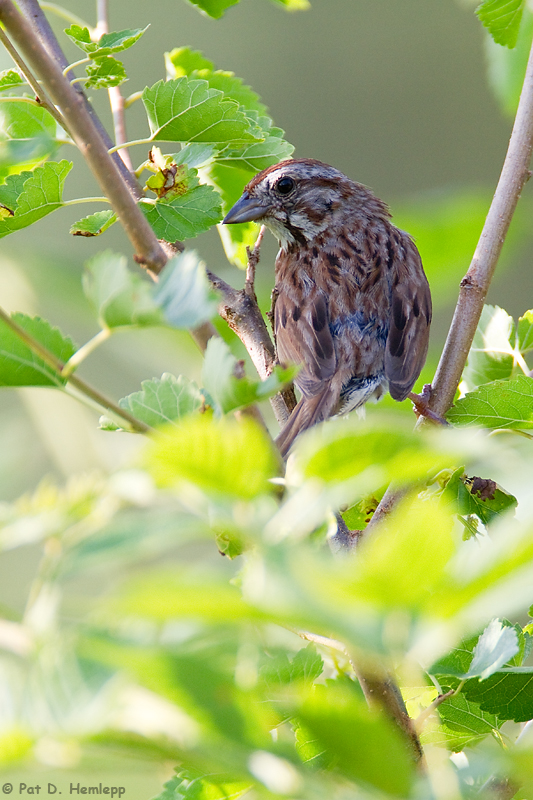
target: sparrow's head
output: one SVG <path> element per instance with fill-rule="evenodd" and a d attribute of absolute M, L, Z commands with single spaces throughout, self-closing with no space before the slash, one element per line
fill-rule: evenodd
<path fill-rule="evenodd" d="M 350 180 L 342 172 L 322 162 L 311 159 L 285 160 L 260 172 L 246 186 L 242 196 L 222 221 L 226 224 L 255 221 L 267 226 L 279 240 L 281 247 L 285 249 L 292 244 L 306 245 L 327 229 L 332 231 L 338 226 L 345 225 L 348 217 L 361 212 L 388 216 L 385 206 L 365 187 Z"/>

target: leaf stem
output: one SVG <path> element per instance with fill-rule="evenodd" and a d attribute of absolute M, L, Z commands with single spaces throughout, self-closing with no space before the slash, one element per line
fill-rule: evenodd
<path fill-rule="evenodd" d="M 70 375 L 67 379 L 72 386 L 88 398 L 97 403 L 99 407 L 111 412 L 127 422 L 131 430 L 140 433 L 147 433 L 151 428 L 137 419 L 83 380 L 74 375 Z M 5 310 L 0 307 L 0 318 L 26 345 L 34 353 L 61 378 L 65 364 L 59 358 L 19 325 Z M 58 388 L 62 388 L 60 381 L 58 381 Z"/>
<path fill-rule="evenodd" d="M 94 196 L 92 197 L 88 197 L 76 198 L 69 200 L 63 201 L 62 204 L 64 206 L 71 206 L 79 204 L 86 203 L 96 202 L 100 203 L 104 202 L 109 204 L 110 203 L 109 199 L 105 196 Z"/>
<path fill-rule="evenodd" d="M 137 145 L 149 144 L 153 141 L 151 137 L 150 138 L 128 141 L 121 144 L 118 144 L 112 147 L 108 151 L 108 153 L 111 154 L 118 151 L 122 148 L 128 148 Z"/>
<path fill-rule="evenodd" d="M 53 3 L 44 2 L 40 2 L 40 5 L 43 10 L 49 11 L 68 22 L 79 25 L 81 27 L 86 27 L 92 33 L 92 26 L 79 17 L 63 7 Z"/>
<path fill-rule="evenodd" d="M 61 371 L 61 376 L 68 379 L 71 375 L 86 358 L 104 342 L 110 338 L 112 331 L 108 328 L 104 328 L 81 347 L 71 357 L 64 365 Z"/>
<path fill-rule="evenodd" d="M 75 68 L 90 62 L 92 58 L 87 57 L 74 62 L 73 62 L 66 66 L 63 70 L 63 75 L 67 78 L 68 73 Z M 80 79 L 75 79 L 71 81 L 70 80 L 71 86 L 73 82 L 74 84 L 74 80 L 78 80 Z"/>
<path fill-rule="evenodd" d="M 125 98 L 124 102 L 124 106 L 126 109 L 130 107 L 133 103 L 141 99 L 142 95 L 142 91 L 138 91 L 134 93 L 133 93 L 126 98 Z"/>

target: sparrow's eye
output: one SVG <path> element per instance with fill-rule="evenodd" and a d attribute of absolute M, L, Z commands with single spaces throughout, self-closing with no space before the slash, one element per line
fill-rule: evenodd
<path fill-rule="evenodd" d="M 287 176 L 279 179 L 275 187 L 279 194 L 283 195 L 287 195 L 294 189 L 295 183 L 293 179 Z"/>

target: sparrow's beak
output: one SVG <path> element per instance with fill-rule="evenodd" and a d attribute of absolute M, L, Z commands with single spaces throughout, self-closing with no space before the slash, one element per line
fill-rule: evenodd
<path fill-rule="evenodd" d="M 245 192 L 235 205 L 231 209 L 225 217 L 223 221 L 224 224 L 230 224 L 247 222 L 261 219 L 265 214 L 266 208 L 258 199 L 251 197 Z"/>

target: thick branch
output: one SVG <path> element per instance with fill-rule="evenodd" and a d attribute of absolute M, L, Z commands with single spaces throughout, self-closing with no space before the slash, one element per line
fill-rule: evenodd
<path fill-rule="evenodd" d="M 37 36 L 52 59 L 56 61 L 63 70 L 68 66 L 69 62 L 62 50 L 46 17 L 36 0 L 19 0 L 18 5 L 32 26 Z M 96 128 L 100 134 L 105 145 L 108 150 L 113 147 L 113 143 L 87 98 L 80 84 L 75 84 L 74 89 L 79 96 L 86 110 L 90 115 Z M 135 177 L 122 160 L 118 153 L 113 153 L 112 157 L 123 178 L 135 198 L 139 199 L 142 195 L 141 189 Z"/>
<path fill-rule="evenodd" d="M 533 44 L 532 46 L 518 109 L 501 175 L 470 267 L 462 282 L 458 301 L 443 353 L 441 357 L 433 383 L 429 407 L 442 417 L 452 404 L 482 311 L 485 298 L 522 189 L 529 176 L 529 166 L 533 145 Z"/>

